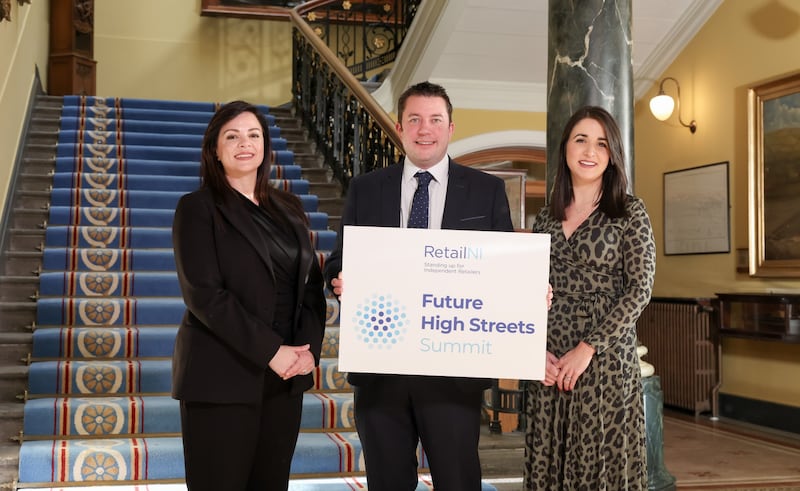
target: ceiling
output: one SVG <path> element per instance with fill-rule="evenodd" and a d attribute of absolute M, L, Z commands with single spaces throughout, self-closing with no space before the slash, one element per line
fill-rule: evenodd
<path fill-rule="evenodd" d="M 431 80 L 445 85 L 456 106 L 462 108 L 546 112 L 548 29 L 548 0 L 425 0 L 404 43 L 389 82 L 375 96 L 388 112 L 403 87 L 420 80 Z M 721 0 L 631 0 L 633 12 L 632 20 L 634 89 L 636 99 L 645 94 L 721 3 Z"/>

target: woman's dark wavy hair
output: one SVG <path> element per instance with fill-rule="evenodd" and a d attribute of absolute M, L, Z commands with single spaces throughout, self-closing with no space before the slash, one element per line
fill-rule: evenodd
<path fill-rule="evenodd" d="M 566 209 L 574 198 L 571 175 L 566 159 L 566 146 L 572 132 L 577 123 L 586 118 L 595 119 L 605 130 L 609 154 L 609 161 L 608 166 L 602 177 L 601 195 L 599 199 L 598 208 L 609 217 L 614 218 L 626 217 L 627 213 L 625 205 L 627 197 L 627 180 L 624 168 L 625 155 L 619 128 L 612 115 L 603 108 L 596 106 L 585 106 L 578 110 L 570 117 L 563 131 L 559 146 L 558 166 L 550 201 L 551 211 L 554 218 L 562 221 L 566 219 Z"/>
<path fill-rule="evenodd" d="M 217 201 L 223 202 L 236 198 L 236 193 L 227 180 L 222 163 L 217 158 L 217 143 L 222 127 L 230 121 L 245 112 L 249 112 L 255 115 L 261 127 L 264 146 L 264 159 L 258 169 L 257 174 L 254 195 L 262 208 L 266 210 L 276 211 L 276 205 L 301 219 L 304 223 L 308 224 L 307 218 L 299 198 L 293 194 L 272 187 L 269 182 L 273 152 L 271 146 L 268 122 L 262 112 L 255 105 L 237 99 L 220 107 L 214 114 L 209 122 L 204 135 L 202 146 L 200 175 L 201 179 L 201 186 L 209 188 Z M 283 213 L 273 213 L 272 216 L 283 217 Z"/>

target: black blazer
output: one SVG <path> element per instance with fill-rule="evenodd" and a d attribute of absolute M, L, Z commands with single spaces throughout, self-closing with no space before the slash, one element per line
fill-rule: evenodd
<path fill-rule="evenodd" d="M 476 169 L 460 165 L 450 159 L 446 198 L 442 221 L 442 229 L 497 231 L 514 231 L 504 183 L 501 179 Z M 403 165 L 402 161 L 394 165 L 358 176 L 350 181 L 341 225 L 400 227 L 401 184 Z M 336 248 L 325 263 L 325 276 L 328 283 L 341 271 L 343 228 L 339 231 Z M 478 379 L 456 378 L 463 388 L 488 388 L 491 383 L 490 379 Z M 379 376 L 374 374 L 350 373 L 347 380 L 353 385 L 365 385 Z"/>
<path fill-rule="evenodd" d="M 245 403 L 259 401 L 262 396 L 264 376 L 270 360 L 282 344 L 301 345 L 308 343 L 318 364 L 324 331 L 326 307 L 321 272 L 305 226 L 298 218 L 290 218 L 300 249 L 300 281 L 296 286 L 297 303 L 291 340 L 284 340 L 273 328 L 275 288 L 271 259 L 245 203 L 235 195 L 223 203 L 215 202 L 209 189 L 202 189 L 182 197 L 177 205 L 173 225 L 173 244 L 179 282 L 187 308 L 177 334 L 172 363 L 172 397 L 182 400 L 223 403 Z M 291 392 L 299 393 L 311 387 L 313 382 L 312 374 L 294 376 Z"/>

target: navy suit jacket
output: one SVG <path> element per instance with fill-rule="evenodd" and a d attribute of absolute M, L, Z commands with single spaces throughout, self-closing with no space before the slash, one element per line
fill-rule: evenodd
<path fill-rule="evenodd" d="M 297 302 L 291 339 L 283 339 L 273 327 L 276 291 L 272 260 L 244 201 L 235 196 L 218 203 L 207 188 L 181 197 L 177 206 L 173 223 L 173 242 L 178 279 L 187 308 L 176 337 L 172 367 L 172 394 L 174 398 L 188 401 L 226 403 L 249 403 L 262 400 L 264 373 L 281 344 L 302 345 L 308 343 L 315 360 L 319 361 L 327 307 L 323 290 L 324 283 L 316 256 L 309 239 L 308 229 L 298 218 L 289 217 L 300 250 L 298 282 L 295 286 Z M 291 392 L 299 393 L 313 386 L 312 374 L 293 376 Z"/>
<path fill-rule="evenodd" d="M 464 166 L 450 160 L 447 190 L 442 222 L 442 229 L 497 231 L 514 231 L 504 183 L 501 179 L 479 170 Z M 328 283 L 341 272 L 341 260 L 343 233 L 343 225 L 400 227 L 401 187 L 403 165 L 402 161 L 396 164 L 358 176 L 351 180 L 348 191 L 336 248 L 325 263 L 325 276 Z M 457 378 L 459 385 L 466 389 L 484 389 L 490 387 L 491 379 L 477 379 Z M 348 380 L 352 385 L 363 386 L 377 379 L 380 375 L 360 373 L 349 373 Z"/>

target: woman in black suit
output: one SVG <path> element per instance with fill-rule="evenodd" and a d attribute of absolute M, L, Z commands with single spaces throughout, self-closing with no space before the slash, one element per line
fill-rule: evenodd
<path fill-rule="evenodd" d="M 287 489 L 291 460 L 299 433 L 303 392 L 313 385 L 311 371 L 319 361 L 326 311 L 321 272 L 309 238 L 306 217 L 298 197 L 269 186 L 271 154 L 267 121 L 256 107 L 240 100 L 222 106 L 210 120 L 203 139 L 200 189 L 181 198 L 176 209 L 173 227 L 173 244 L 179 282 L 187 309 L 178 331 L 173 357 L 172 396 L 180 401 L 186 477 L 189 491 Z"/>

